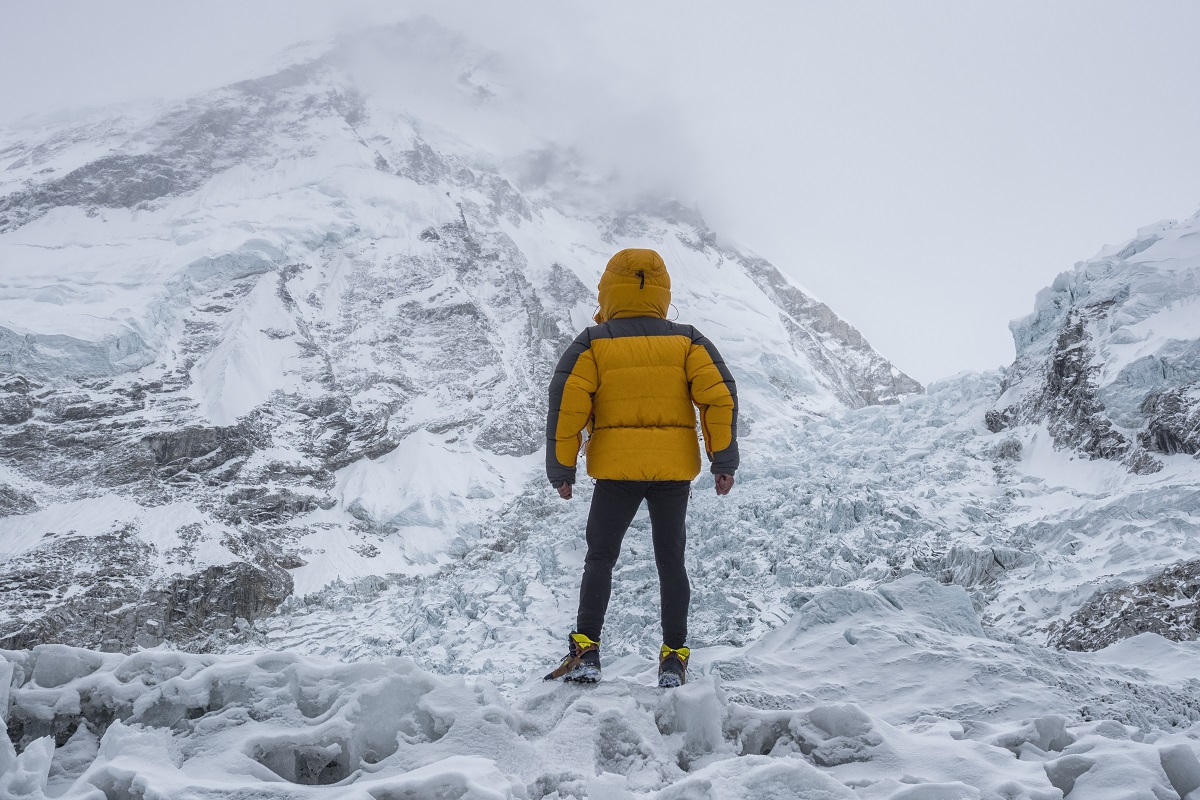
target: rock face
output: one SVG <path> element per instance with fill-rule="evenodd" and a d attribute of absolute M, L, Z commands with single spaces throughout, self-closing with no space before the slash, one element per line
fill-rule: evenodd
<path fill-rule="evenodd" d="M 41 549 L 35 558 L 20 558 L 5 571 L 10 585 L 20 584 L 20 595 L 9 602 L 22 600 L 41 610 L 20 627 L 7 623 L 0 637 L 0 648 L 25 649 L 42 643 L 69 640 L 99 651 L 127 652 L 168 642 L 186 649 L 217 651 L 246 627 L 273 612 L 292 591 L 292 580 L 287 571 L 272 563 L 265 568 L 243 562 L 211 566 L 193 575 L 175 575 L 162 582 L 146 581 L 153 575 L 145 568 L 153 554 L 130 545 L 131 535 L 83 539 L 77 536 L 63 541 L 65 552 Z M 70 567 L 65 562 L 86 555 L 107 569 L 127 564 L 133 572 L 120 578 Z M 93 579 L 80 594 L 63 598 L 80 580 Z"/>
<path fill-rule="evenodd" d="M 1050 644 L 1059 648 L 1077 651 L 1099 650 L 1117 641 L 1142 633 L 1154 633 L 1175 641 L 1186 641 L 1200 638 L 1200 559 L 1172 565 L 1161 572 L 1135 584 L 1097 592 L 1077 611 L 1051 634 Z"/>
<path fill-rule="evenodd" d="M 1200 452 L 1200 382 L 1193 382 L 1182 386 L 1166 389 L 1148 394 L 1140 409 L 1149 419 L 1146 430 L 1139 434 L 1139 443 L 1145 448 L 1166 454 L 1183 453 L 1194 455 Z"/>
<path fill-rule="evenodd" d="M 857 330 L 841 319 L 825 305 L 810 297 L 791 283 L 772 265 L 763 259 L 753 258 L 742 261 L 747 271 L 766 294 L 778 304 L 795 335 L 798 344 L 814 363 L 821 365 L 823 371 L 834 378 L 834 390 L 847 407 L 856 408 L 868 405 L 899 403 L 905 396 L 922 392 L 921 385 L 879 357 Z"/>
<path fill-rule="evenodd" d="M 495 125 L 513 123 L 500 84 L 490 84 L 488 58 L 422 22 L 378 33 L 271 76 L 240 83 L 172 107 L 0 135 L 0 253 L 13 288 L 0 299 L 0 512 L 7 535 L 0 544 L 0 646 L 23 647 L 53 641 L 121 651 L 166 641 L 194 650 L 217 647 L 223 635 L 269 614 L 289 594 L 382 575 L 429 573 L 460 557 L 531 486 L 541 486 L 537 454 L 544 442 L 545 388 L 558 355 L 591 317 L 596 280 L 611 253 L 625 246 L 658 247 L 675 275 L 675 305 L 735 363 L 744 407 L 742 435 L 765 440 L 807 418 L 873 404 L 892 404 L 922 388 L 873 351 L 860 334 L 762 260 L 721 245 L 696 212 L 671 201 L 610 202 L 608 185 L 554 148 L 492 153 L 468 144 Z M 401 80 L 434 82 L 450 109 L 408 107 L 361 90 L 355 55 L 371 46 L 396 59 Z"/>
<path fill-rule="evenodd" d="M 1144 228 L 1129 243 L 1109 248 L 1056 279 L 1053 286 L 1039 294 L 1034 314 L 1012 324 L 1018 357 L 1005 376 L 1003 395 L 986 416 L 987 427 L 996 432 L 1020 425 L 1044 425 L 1058 447 L 1071 449 L 1089 458 L 1121 461 L 1134 473 L 1153 473 L 1163 467 L 1156 454 L 1195 453 L 1200 449 L 1197 429 L 1200 413 L 1200 215 L 1181 223 L 1162 223 Z"/>
<path fill-rule="evenodd" d="M 383 31 L 384 56 L 418 53 L 419 79 L 434 82 L 447 108 L 407 107 L 364 90 L 344 47 L 296 67 L 164 109 L 0 136 L 1 258 L 7 269 L 0 324 L 0 647 L 57 642 L 126 651 L 163 642 L 198 651 L 265 643 L 344 655 L 440 654 L 443 669 L 526 668 L 545 643 L 503 639 L 534 612 L 548 618 L 570 605 L 584 508 L 547 497 L 540 466 L 547 382 L 562 349 L 592 318 L 598 277 L 612 252 L 631 245 L 658 248 L 670 267 L 678 316 L 716 342 L 738 379 L 745 461 L 736 498 L 693 499 L 695 629 L 700 643 L 742 646 L 789 617 L 821 587 L 890 580 L 914 571 L 965 587 L 988 623 L 1044 643 L 1050 621 L 1071 617 L 1099 586 L 1134 585 L 1195 552 L 1200 530 L 1193 487 L 1200 415 L 1200 219 L 1154 226 L 1059 277 L 1014 329 L 1019 357 L 1006 374 L 966 375 L 923 390 L 871 348 L 858 332 L 760 258 L 722 243 L 695 211 L 668 199 L 626 201 L 566 148 L 531 138 L 506 153 L 470 145 L 494 126 L 518 124 L 486 59 L 423 26 Z M 629 572 L 640 602 L 613 612 L 612 628 L 632 646 L 652 647 L 655 573 L 631 543 Z M 1093 614 L 1071 624 L 1075 642 L 1108 617 Z"/>

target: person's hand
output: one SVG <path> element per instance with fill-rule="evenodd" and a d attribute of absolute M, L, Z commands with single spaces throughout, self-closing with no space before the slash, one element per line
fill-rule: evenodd
<path fill-rule="evenodd" d="M 572 499 L 573 494 L 572 483 L 563 482 L 556 488 L 561 499 L 568 500 Z"/>
<path fill-rule="evenodd" d="M 728 494 L 733 486 L 734 482 L 734 476 L 726 474 L 719 474 L 715 476 L 715 484 L 716 494 L 722 496 Z"/>

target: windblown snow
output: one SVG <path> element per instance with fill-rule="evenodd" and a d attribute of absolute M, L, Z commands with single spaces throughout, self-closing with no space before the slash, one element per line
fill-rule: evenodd
<path fill-rule="evenodd" d="M 1013 329 L 1019 353 L 1009 370 L 960 374 L 921 389 L 832 312 L 762 259 L 719 238 L 695 211 L 669 199 L 629 196 L 598 166 L 528 130 L 499 60 L 428 22 L 375 32 L 277 72 L 178 104 L 0 132 L 0 640 L 0 797 L 126 800 L 241 798 L 597 798 L 859 798 L 875 800 L 1200 799 L 1200 460 L 1200 218 L 1151 226 L 1058 277 Z M 689 519 L 691 681 L 666 693 L 654 686 L 658 632 L 657 580 L 644 511 L 627 535 L 603 642 L 604 680 L 595 688 L 543 683 L 573 624 L 590 482 L 562 503 L 541 476 L 546 384 L 558 354 L 593 315 L 595 283 L 609 255 L 626 245 L 658 248 L 670 267 L 678 315 L 717 343 L 739 382 L 743 463 L 732 495 L 716 498 L 710 475 L 696 480 Z"/>

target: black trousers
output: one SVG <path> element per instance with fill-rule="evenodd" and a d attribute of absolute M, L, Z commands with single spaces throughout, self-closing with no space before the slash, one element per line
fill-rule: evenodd
<path fill-rule="evenodd" d="M 652 527 L 652 537 L 659 580 L 663 643 L 672 648 L 682 647 L 686 640 L 690 587 L 684 563 L 684 553 L 686 540 L 685 519 L 691 481 L 635 481 L 597 480 L 593 496 L 586 531 L 587 550 L 581 587 L 576 631 L 599 641 L 611 593 L 613 569 L 618 558 L 623 538 L 643 500 L 647 501 Z"/>

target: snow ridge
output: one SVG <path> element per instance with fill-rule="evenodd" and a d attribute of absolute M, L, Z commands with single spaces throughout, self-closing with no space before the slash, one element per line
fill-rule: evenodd
<path fill-rule="evenodd" d="M 0 582 L 0 707 L 10 738 L 0 742 L 0 795 L 16 797 L 679 798 L 1194 798 L 1200 789 L 1196 553 L 1200 537 L 1196 299 L 1200 292 L 1200 219 L 1156 225 L 1059 277 L 1014 329 L 1019 358 L 1006 372 L 959 375 L 921 390 L 833 313 L 756 256 L 721 243 L 696 212 L 666 198 L 632 201 L 564 144 L 542 142 L 522 128 L 499 63 L 449 32 L 421 23 L 391 30 L 178 106 L 5 135 L 0 158 Z M 740 384 L 744 461 L 733 495 L 716 498 L 708 475 L 695 482 L 689 528 L 693 680 L 668 694 L 652 686 L 658 641 L 656 579 L 644 513 L 628 533 L 603 642 L 605 682 L 591 691 L 540 683 L 572 624 L 590 485 L 581 480 L 576 501 L 560 502 L 540 475 L 546 383 L 558 354 L 592 316 L 595 281 L 612 251 L 633 245 L 658 248 L 671 268 L 677 308 L 721 347 Z M 389 93 L 378 75 L 396 76 L 402 91 Z"/>
<path fill-rule="evenodd" d="M 1088 457 L 1121 460 L 1134 472 L 1153 472 L 1163 467 L 1155 453 L 1200 453 L 1200 409 L 1195 398 L 1200 391 L 1200 242 L 1200 215 L 1181 223 L 1163 222 L 1140 229 L 1136 237 L 1123 245 L 1109 248 L 1056 279 L 1053 285 L 1039 293 L 1034 313 L 1011 325 L 1019 354 L 1005 381 L 1005 391 L 989 415 L 989 427 L 998 431 L 1012 424 L 1045 423 L 1057 444 L 1077 449 Z"/>
<path fill-rule="evenodd" d="M 673 271 L 676 306 L 737 364 L 747 440 L 769 442 L 808 417 L 873 403 L 892 403 L 921 388 L 873 351 L 857 332 L 762 261 L 721 245 L 696 212 L 670 200 L 592 202 L 607 185 L 554 146 L 554 162 L 531 178 L 526 167 L 542 151 L 487 151 L 473 140 L 510 147 L 490 134 L 516 124 L 487 56 L 446 32 L 421 23 L 369 34 L 360 51 L 344 45 L 273 75 L 243 82 L 151 115 L 49 130 L 45 147 L 27 130 L 4 149 L 0 251 L 8 267 L 0 304 L 0 365 L 9 377 L 0 398 L 0 456 L 11 469 L 0 513 L 29 513 L 42 538 L 32 552 L 11 552 L 0 569 L 26 588 L 26 559 L 63 560 L 59 539 L 86 534 L 59 526 L 54 508 L 81 499 L 127 498 L 144 505 L 187 503 L 205 518 L 164 533 L 140 515 L 98 518 L 88 531 L 130 543 L 109 566 L 164 590 L 179 581 L 209 586 L 208 569 L 229 569 L 227 561 L 172 557 L 158 543 L 165 538 L 218 537 L 195 552 L 231 552 L 254 589 L 214 601 L 229 612 L 197 642 L 171 627 L 181 615 L 145 606 L 133 584 L 69 580 L 29 610 L 23 589 L 0 624 L 0 642 L 21 647 L 60 637 L 121 650 L 166 641 L 208 649 L 275 606 L 280 585 L 306 596 L 336 582 L 436 572 L 473 548 L 514 502 L 541 485 L 538 452 L 544 440 L 545 388 L 557 357 L 593 313 L 595 283 L 611 252 L 631 245 L 658 247 Z M 418 59 L 438 89 L 404 98 L 362 91 L 362 52 L 400 69 Z M 90 624 L 97 614 L 116 621 L 105 631 Z"/>

